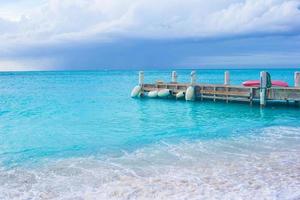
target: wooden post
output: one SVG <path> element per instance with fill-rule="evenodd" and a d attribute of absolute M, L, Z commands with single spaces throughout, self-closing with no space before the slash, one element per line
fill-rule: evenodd
<path fill-rule="evenodd" d="M 261 107 L 264 107 L 266 104 L 266 100 L 267 84 L 267 73 L 264 71 L 263 70 L 260 74 L 260 103 Z"/>
<path fill-rule="evenodd" d="M 171 78 L 172 82 L 173 83 L 177 83 L 177 75 L 176 71 L 172 71 L 172 80 Z"/>
<path fill-rule="evenodd" d="M 226 90 L 226 103 L 230 102 L 229 101 L 228 98 L 229 96 L 228 95 L 229 91 L 227 86 L 225 92 Z"/>
<path fill-rule="evenodd" d="M 300 73 L 298 70 L 296 73 L 295 71 L 294 78 L 294 86 L 296 87 L 300 87 Z"/>
<path fill-rule="evenodd" d="M 195 88 L 194 86 L 196 82 L 196 73 L 197 72 L 193 71 L 191 73 L 191 82 L 190 84 L 192 85 L 188 86 L 188 87 L 185 94 L 185 99 L 188 101 L 194 101 L 195 99 Z"/>
<path fill-rule="evenodd" d="M 191 85 L 195 85 L 196 81 L 196 71 L 192 71 L 191 74 Z"/>
<path fill-rule="evenodd" d="M 205 87 L 201 86 L 200 93 L 201 97 L 201 101 L 203 101 L 203 96 L 202 91 L 203 93 L 204 88 Z"/>
<path fill-rule="evenodd" d="M 216 93 L 216 87 L 213 87 L 214 93 L 213 99 L 214 103 L 216 100 L 216 96 L 215 91 Z"/>
<path fill-rule="evenodd" d="M 250 88 L 250 104 L 252 107 L 253 103 L 253 88 Z"/>
<path fill-rule="evenodd" d="M 144 73 L 145 72 L 141 71 L 139 73 L 139 85 L 143 85 L 144 83 Z"/>
<path fill-rule="evenodd" d="M 229 85 L 230 83 L 230 75 L 229 71 L 225 71 L 224 74 L 224 85 Z M 227 93 L 226 98 L 226 103 L 228 103 L 228 89 L 226 86 L 226 95 Z"/>
<path fill-rule="evenodd" d="M 225 71 L 224 76 L 224 85 L 229 85 L 230 83 L 230 75 L 229 71 Z"/>
<path fill-rule="evenodd" d="M 298 70 L 296 73 L 295 71 L 294 78 L 294 86 L 296 87 L 300 87 L 300 73 Z M 295 104 L 298 106 L 300 106 L 300 101 L 295 101 Z"/>

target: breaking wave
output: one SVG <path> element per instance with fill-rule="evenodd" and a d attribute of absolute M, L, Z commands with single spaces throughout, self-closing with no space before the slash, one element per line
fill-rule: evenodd
<path fill-rule="evenodd" d="M 186 141 L 179 144 L 172 144 L 163 142 L 140 149 L 130 153 L 125 152 L 122 156 L 117 157 L 109 156 L 67 158 L 59 160 L 45 160 L 41 163 L 31 166 L 21 166 L 10 169 L 0 168 L 0 199 L 117 199 L 227 199 L 300 199 L 300 127 L 274 126 L 257 130 L 247 136 L 230 139 L 220 139 L 204 141 Z"/>

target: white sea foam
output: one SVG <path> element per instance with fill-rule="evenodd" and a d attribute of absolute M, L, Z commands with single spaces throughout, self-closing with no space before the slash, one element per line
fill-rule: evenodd
<path fill-rule="evenodd" d="M 300 128 L 286 127 L 272 127 L 254 131 L 256 133 L 248 137 L 241 137 L 230 140 L 221 140 L 188 142 L 179 144 L 162 143 L 138 150 L 132 153 L 126 153 L 120 157 L 112 157 L 100 158 L 96 157 L 67 159 L 43 162 L 44 164 L 32 167 L 20 167 L 8 170 L 4 169 L 0 170 L 0 199 L 101 199 L 186 199 L 300 199 Z"/>

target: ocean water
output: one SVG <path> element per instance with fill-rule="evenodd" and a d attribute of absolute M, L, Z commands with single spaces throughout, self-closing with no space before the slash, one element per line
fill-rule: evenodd
<path fill-rule="evenodd" d="M 60 72 L 0 72 L 0 199 L 123 199 L 272 199 L 300 199 L 300 109 L 293 106 L 280 106 L 270 105 L 262 110 L 256 105 L 251 107 L 247 104 L 205 101 L 201 102 L 191 102 L 156 99 L 130 99 L 130 91 L 137 83 L 138 71 L 62 71 Z M 222 83 L 224 70 L 198 70 L 198 82 L 215 83 Z M 258 79 L 260 70 L 231 70 L 231 83 L 237 84 L 250 79 Z M 145 71 L 145 82 L 152 82 L 156 80 L 170 81 L 170 71 Z M 292 86 L 294 70 L 269 70 L 273 79 L 285 80 Z M 189 82 L 189 70 L 178 70 L 179 82 Z"/>

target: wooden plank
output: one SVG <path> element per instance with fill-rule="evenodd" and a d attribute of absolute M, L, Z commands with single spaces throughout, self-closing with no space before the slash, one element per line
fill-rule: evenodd
<path fill-rule="evenodd" d="M 272 88 L 268 89 L 268 99 L 277 100 L 293 100 L 297 101 L 300 100 L 300 90 L 296 89 L 295 90 L 291 90 L 286 88 Z"/>
<path fill-rule="evenodd" d="M 228 98 L 228 101 L 239 101 L 248 102 L 251 100 L 247 98 L 240 98 L 228 97 L 230 98 L 222 97 L 216 97 L 212 96 L 202 95 L 202 98 L 205 99 L 213 99 L 211 100 L 217 99 L 226 101 Z"/>
<path fill-rule="evenodd" d="M 226 87 L 235 88 L 239 88 L 243 89 L 242 88 L 246 89 L 255 88 L 260 88 L 258 87 L 247 87 L 240 85 L 229 85 L 229 86 L 221 84 L 205 84 L 197 83 L 199 84 L 195 84 L 195 86 L 212 87 Z M 191 84 L 189 83 L 158 83 L 158 85 L 166 85 L 164 84 L 173 85 L 184 86 L 188 87 L 187 86 Z"/>
<path fill-rule="evenodd" d="M 250 92 L 245 92 L 229 91 L 223 91 L 207 90 L 201 90 L 200 93 L 205 94 L 217 95 L 232 96 L 237 96 L 250 97 Z"/>

